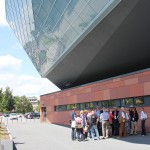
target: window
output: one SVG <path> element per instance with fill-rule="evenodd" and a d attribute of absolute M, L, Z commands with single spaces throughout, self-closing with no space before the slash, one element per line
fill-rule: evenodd
<path fill-rule="evenodd" d="M 108 101 L 102 101 L 102 107 L 108 107 L 109 105 L 108 106 Z"/>
<path fill-rule="evenodd" d="M 59 105 L 61 106 L 56 106 L 55 110 L 58 111 L 66 111 L 67 109 L 67 105 Z"/>
<path fill-rule="evenodd" d="M 134 98 L 134 104 L 137 105 L 143 105 L 144 103 L 144 98 L 142 97 L 138 97 Z"/>
<path fill-rule="evenodd" d="M 85 107 L 85 103 L 80 103 L 79 105 L 79 109 L 82 110 L 84 110 L 86 106 Z"/>
<path fill-rule="evenodd" d="M 123 107 L 127 107 L 133 105 L 133 98 L 125 98 L 127 99 L 122 99 L 121 102 L 121 106 Z"/>
<path fill-rule="evenodd" d="M 67 110 L 72 110 L 73 106 L 74 107 L 76 108 L 76 104 L 71 104 L 67 105 Z"/>
<path fill-rule="evenodd" d="M 120 106 L 120 100 L 110 100 L 109 103 L 109 107 L 116 107 Z"/>

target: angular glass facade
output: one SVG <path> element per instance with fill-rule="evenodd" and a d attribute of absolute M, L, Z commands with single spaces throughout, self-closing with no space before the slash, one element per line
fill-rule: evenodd
<path fill-rule="evenodd" d="M 102 19 L 122 0 L 14 0 L 6 0 L 6 17 L 9 24 L 12 29 L 30 58 L 35 66 L 42 76 L 46 76 L 46 75 L 57 63 L 67 55 L 67 53 L 73 49 Z"/>

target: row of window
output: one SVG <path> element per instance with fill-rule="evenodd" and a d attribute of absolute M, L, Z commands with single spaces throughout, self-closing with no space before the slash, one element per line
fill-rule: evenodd
<path fill-rule="evenodd" d="M 138 106 L 150 106 L 150 96 L 139 96 L 141 97 L 127 98 L 121 99 L 109 100 L 101 101 L 89 102 L 79 103 L 73 104 L 63 105 L 55 106 L 54 109 L 56 111 L 68 111 L 72 110 L 73 107 L 76 107 L 77 110 L 82 110 L 87 109 L 87 110 L 92 108 L 95 109 L 96 107 L 96 106 L 109 108 L 114 107 L 130 107 L 131 105 Z"/>

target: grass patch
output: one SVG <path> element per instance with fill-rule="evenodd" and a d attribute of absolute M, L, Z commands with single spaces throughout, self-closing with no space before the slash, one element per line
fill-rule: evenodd
<path fill-rule="evenodd" d="M 0 140 L 3 140 L 10 139 L 9 136 L 7 129 L 4 123 L 3 122 L 1 123 L 0 121 Z"/>

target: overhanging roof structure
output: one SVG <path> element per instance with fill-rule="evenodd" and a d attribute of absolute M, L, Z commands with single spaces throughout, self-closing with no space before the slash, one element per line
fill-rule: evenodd
<path fill-rule="evenodd" d="M 84 20 L 88 15 L 88 10 L 92 10 L 96 12 L 96 7 L 98 10 L 100 6 L 96 6 L 96 0 L 83 0 L 81 4 L 77 3 L 73 5 L 70 0 L 63 0 L 67 6 L 63 11 L 70 14 L 60 14 L 59 19 L 55 21 L 54 26 L 51 21 L 48 22 L 49 17 L 53 12 L 55 17 L 56 19 L 58 15 L 54 13 L 56 11 L 50 11 L 50 7 L 47 14 L 40 13 L 47 16 L 47 20 L 43 20 L 42 15 L 38 18 L 40 11 L 44 5 L 38 1 L 31 1 L 33 12 L 31 21 L 33 21 L 32 30 L 27 28 L 27 32 L 33 38 L 25 42 L 22 37 L 21 42 L 29 56 L 43 77 L 46 77 L 61 89 L 69 88 L 96 81 L 139 70 L 149 68 L 150 64 L 149 58 L 150 56 L 150 21 L 149 17 L 150 11 L 150 0 L 109 0 L 101 1 L 103 6 L 98 12 L 97 15 L 93 16 L 91 20 L 86 21 Z M 69 26 L 64 32 L 65 26 L 63 29 L 63 20 L 67 20 L 71 16 L 70 13 L 79 12 L 75 11 L 84 2 L 85 4 L 83 8 L 84 11 L 77 15 L 78 21 L 81 20 L 80 24 L 76 25 L 76 22 L 68 22 Z M 7 14 L 7 19 L 11 24 L 11 17 Z M 55 2 L 51 10 L 58 7 Z M 76 37 L 74 32 L 69 27 L 76 30 Z M 61 30 L 63 34 L 60 36 L 55 36 L 59 34 Z M 69 11 L 69 5 L 72 6 L 72 11 Z M 16 32 L 16 33 L 20 39 L 20 32 Z M 59 10 L 63 8 L 62 4 L 59 8 Z M 52 4 L 53 4 L 51 0 L 47 0 Z M 40 24 L 40 19 L 44 22 Z M 40 5 L 41 9 L 37 9 Z M 89 16 L 93 14 L 89 12 Z M 51 41 L 57 41 L 56 43 Z M 9 24 L 13 27 L 13 25 Z"/>

